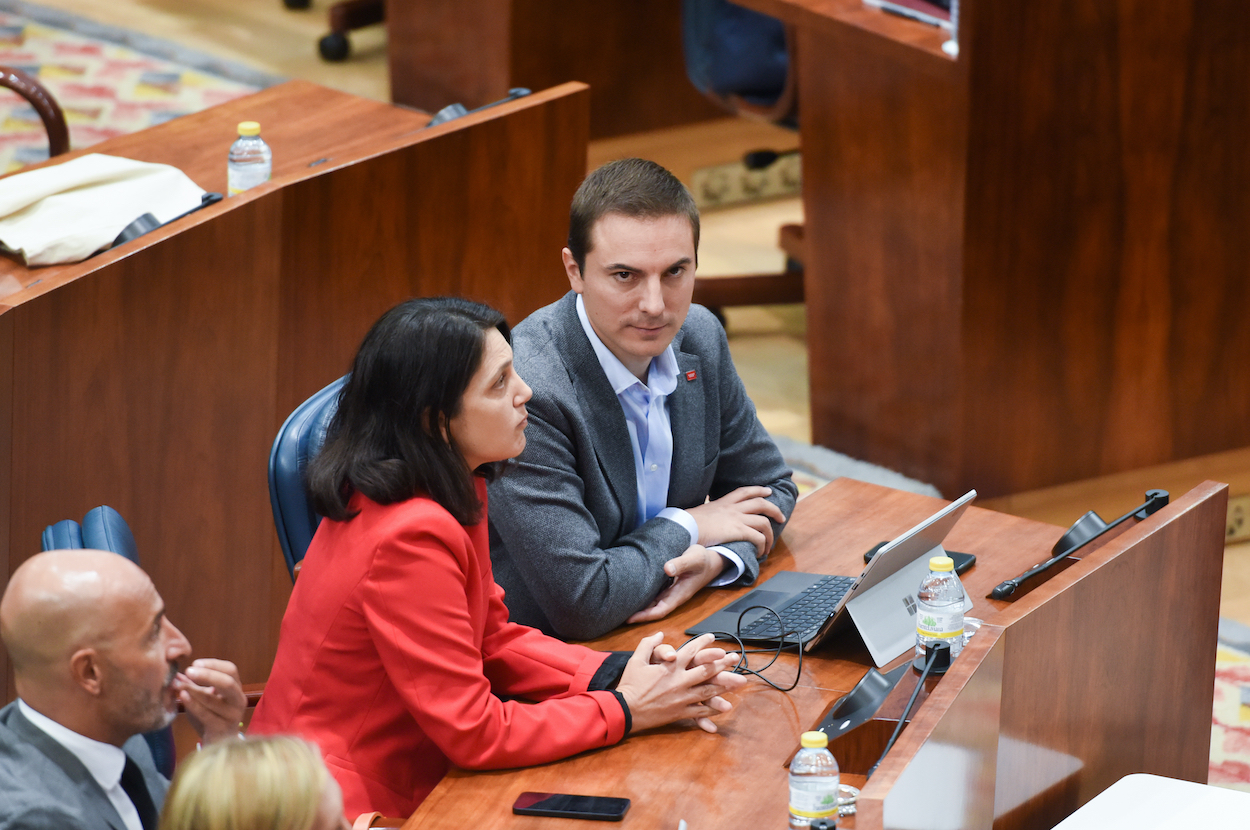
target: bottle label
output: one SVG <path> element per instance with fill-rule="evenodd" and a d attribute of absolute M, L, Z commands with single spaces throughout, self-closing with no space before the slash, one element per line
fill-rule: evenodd
<path fill-rule="evenodd" d="M 233 196 L 271 180 L 271 165 L 267 163 L 253 163 L 243 164 L 231 162 L 227 164 L 228 182 L 228 195 Z"/>
<path fill-rule="evenodd" d="M 918 603 L 916 616 L 917 632 L 922 641 L 951 639 L 963 635 L 964 617 L 961 602 L 952 607 L 935 608 L 924 603 Z"/>
<path fill-rule="evenodd" d="M 826 818 L 837 813 L 838 809 L 838 787 L 835 779 L 832 790 L 823 790 L 813 791 L 790 787 L 789 809 L 792 814 L 806 818 Z"/>

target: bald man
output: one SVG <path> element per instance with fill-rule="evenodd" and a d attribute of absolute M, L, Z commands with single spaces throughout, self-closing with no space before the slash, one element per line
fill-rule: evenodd
<path fill-rule="evenodd" d="M 200 659 L 181 671 L 192 651 L 184 635 L 166 618 L 164 604 L 148 576 L 130 560 L 109 551 L 75 550 L 45 552 L 26 561 L 15 571 L 0 602 L 0 632 L 14 671 L 19 699 L 0 710 L 0 830 L 46 830 L 81 827 L 87 830 L 153 830 L 169 783 L 157 771 L 141 734 L 169 724 L 180 700 L 205 742 L 236 737 L 245 702 L 235 665 L 224 660 Z"/>

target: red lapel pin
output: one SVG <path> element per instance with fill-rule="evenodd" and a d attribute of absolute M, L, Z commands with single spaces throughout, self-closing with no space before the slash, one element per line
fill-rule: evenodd
<path fill-rule="evenodd" d="M 696 380 L 697 376 L 697 372 L 694 370 L 690 370 L 685 373 L 686 381 L 692 381 Z"/>

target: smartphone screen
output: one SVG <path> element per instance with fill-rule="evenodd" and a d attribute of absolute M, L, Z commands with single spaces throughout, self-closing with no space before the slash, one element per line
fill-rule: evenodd
<path fill-rule="evenodd" d="M 512 807 L 514 814 L 612 821 L 620 821 L 630 806 L 630 800 L 626 798 L 550 793 L 523 792 L 517 799 Z"/>

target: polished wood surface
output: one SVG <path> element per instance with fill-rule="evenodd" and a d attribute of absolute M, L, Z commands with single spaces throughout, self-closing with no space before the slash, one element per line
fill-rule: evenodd
<path fill-rule="evenodd" d="M 1227 485 L 1206 481 L 1157 514 L 1087 553 L 1082 560 L 993 616 L 968 646 L 982 661 L 958 659 L 860 797 L 860 826 L 917 826 L 900 821 L 932 792 L 932 769 L 960 769 L 961 809 L 953 805 L 935 826 L 988 827 L 987 814 L 997 830 L 1050 827 L 1123 776 L 1142 771 L 1204 783 L 1208 771 L 1219 587 Z M 896 818 L 879 824 L 877 816 Z"/>
<path fill-rule="evenodd" d="M 990 497 L 1243 446 L 1250 404 L 1250 336 L 1236 304 L 1250 253 L 1250 174 L 1238 139 L 1250 121 L 1250 33 L 1233 23 L 1241 6 L 1230 1 L 1115 5 L 1083 0 L 1021 5 L 980 0 L 962 2 L 959 59 L 942 54 L 940 30 L 866 9 L 859 0 L 745 0 L 747 5 L 782 17 L 799 29 L 799 77 L 805 208 L 810 250 L 806 284 L 814 441 L 937 484 L 946 493 L 973 487 Z"/>
<path fill-rule="evenodd" d="M 925 767 L 955 750 L 964 765 L 944 768 L 966 811 L 952 827 L 990 827 L 996 816 L 996 780 L 1013 779 L 1001 797 L 1013 800 L 1001 827 L 1050 827 L 1040 821 L 1056 812 L 1021 813 L 1034 791 L 1051 791 L 1055 756 L 1070 755 L 1082 761 L 1082 773 L 1069 782 L 1072 798 L 1060 805 L 1069 811 L 1104 788 L 1125 766 L 1167 768 L 1166 774 L 1203 781 L 1205 762 L 1193 749 L 1208 740 L 1221 537 L 1218 521 L 1227 488 L 1208 483 L 1146 521 L 1092 546 L 1088 556 L 1011 603 L 983 598 L 994 585 L 1047 557 L 1062 528 L 971 507 L 947 537 L 949 548 L 977 554 L 978 562 L 962 579 L 975 604 L 971 614 L 986 623 L 948 674 L 938 682 L 870 783 L 852 771 L 843 778 L 863 789 L 859 816 L 844 826 L 866 828 L 905 826 L 890 818 L 934 802 L 917 787 L 933 788 Z M 732 698 L 736 711 L 720 719 L 720 731 L 713 736 L 684 727 L 650 731 L 607 749 L 537 768 L 477 773 L 453 770 L 409 820 L 407 828 L 536 826 L 534 820 L 510 815 L 510 805 L 520 791 L 530 790 L 625 796 L 633 802 L 623 824 L 636 827 L 707 826 L 750 827 L 782 826 L 786 814 L 787 780 L 784 765 L 797 749 L 801 732 L 814 727 L 836 699 L 853 688 L 872 662 L 854 634 L 823 644 L 804 658 L 798 687 L 785 694 L 755 680 Z M 784 537 L 765 564 L 763 578 L 786 568 L 858 574 L 864 550 L 915 525 L 944 502 L 840 478 L 800 501 Z M 670 643 L 681 644 L 683 629 L 746 591 L 703 591 L 662 626 Z M 630 650 L 656 625 L 623 628 L 591 644 L 598 648 Z M 1175 673 L 1161 672 L 1142 653 L 1183 650 Z M 787 686 L 798 667 L 794 655 L 786 655 L 766 675 Z M 1162 631 L 1142 637 L 1143 620 L 1160 602 Z M 1147 709 L 1157 681 L 1170 697 L 1166 709 Z M 882 729 L 868 728 L 863 739 L 883 745 Z M 1009 756 L 998 749 L 1008 737 L 1015 743 Z M 1175 588 L 1158 588 L 1164 579 L 1175 579 Z M 1175 741 L 1177 753 L 1161 746 Z"/>
<path fill-rule="evenodd" d="M 0 259 L 0 392 L 0 506 L 0 581 L 37 549 L 43 526 L 107 502 L 128 518 L 146 568 L 197 654 L 232 658 L 248 683 L 266 679 L 291 583 L 279 552 L 268 500 L 266 461 L 276 429 L 298 402 L 345 371 L 368 326 L 384 309 L 414 294 L 459 293 L 493 304 L 515 321 L 568 289 L 559 262 L 568 202 L 584 173 L 589 97 L 584 85 L 570 84 L 427 130 L 425 115 L 295 81 L 155 128 L 94 146 L 93 151 L 177 164 L 207 190 L 225 190 L 225 154 L 239 120 L 258 119 L 275 155 L 274 180 L 82 263 L 34 269 Z"/>
<path fill-rule="evenodd" d="M 472 108 L 503 98 L 510 87 L 544 88 L 573 79 L 591 85 L 591 135 L 595 138 L 637 132 L 723 116 L 724 112 L 699 95 L 685 75 L 679 4 L 668 0 L 489 0 L 387 0 L 388 55 L 393 101 L 433 112 L 456 101 Z"/>

